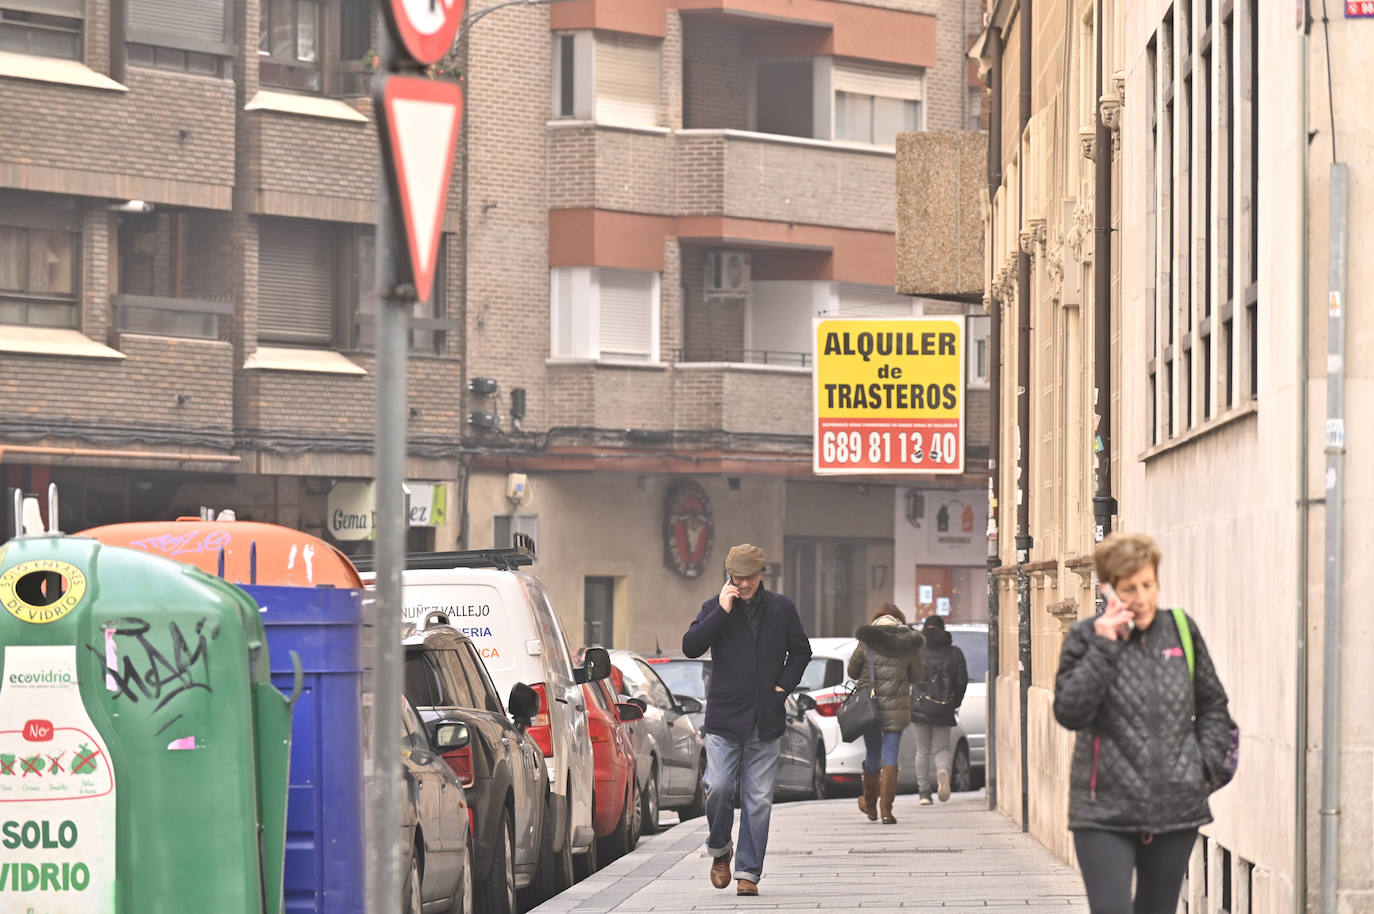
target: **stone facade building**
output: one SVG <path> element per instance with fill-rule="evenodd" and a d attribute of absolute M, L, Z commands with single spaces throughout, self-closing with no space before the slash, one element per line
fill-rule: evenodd
<path fill-rule="evenodd" d="M 1352 633 L 1368 628 L 1367 568 L 1356 560 L 1369 541 L 1357 519 L 1370 491 L 1355 473 L 1368 438 L 1353 419 L 1367 403 L 1369 266 L 1348 250 L 1369 228 L 1372 110 L 1368 98 L 1362 22 L 1357 16 L 1312 22 L 1303 3 L 1281 15 L 1250 0 L 1123 3 L 1116 0 L 997 0 L 973 52 L 991 88 L 984 301 L 994 319 L 997 525 L 994 794 L 996 805 L 1068 861 L 1073 855 L 1066 820 L 1071 737 L 1052 717 L 1053 686 L 1063 631 L 1095 610 L 1091 551 L 1104 526 L 1149 533 L 1163 546 L 1162 604 L 1186 606 L 1204 633 L 1242 732 L 1240 771 L 1212 800 L 1214 817 L 1194 851 L 1184 896 L 1188 911 L 1365 910 L 1371 903 L 1369 732 L 1359 711 L 1370 690 Z M 920 295 L 923 286 L 899 276 L 899 289 Z"/>

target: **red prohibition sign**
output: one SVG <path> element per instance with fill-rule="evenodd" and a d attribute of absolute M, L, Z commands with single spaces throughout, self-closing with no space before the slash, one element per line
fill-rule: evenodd
<path fill-rule="evenodd" d="M 387 0 L 384 6 L 395 34 L 411 58 L 421 65 L 429 65 L 439 62 L 453 46 L 466 6 L 466 0 Z"/>

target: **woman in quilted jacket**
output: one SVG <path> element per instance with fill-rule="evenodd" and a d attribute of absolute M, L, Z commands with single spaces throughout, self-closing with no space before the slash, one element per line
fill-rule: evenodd
<path fill-rule="evenodd" d="M 1054 713 L 1061 725 L 1078 732 L 1071 767 L 1069 822 L 1092 914 L 1173 914 L 1199 826 L 1212 821 L 1207 798 L 1229 760 L 1232 726 L 1225 693 L 1196 624 L 1184 617 L 1191 639 L 1194 670 L 1190 670 L 1187 643 L 1172 612 L 1158 612 L 1158 569 L 1162 553 L 1150 537 L 1117 533 L 1105 539 L 1093 554 L 1099 579 L 1116 590 L 1102 615 L 1079 621 L 1065 637 L 1055 686 Z M 1137 878 L 1134 901 L 1131 896 L 1133 874 Z"/>
<path fill-rule="evenodd" d="M 867 755 L 862 767 L 862 795 L 859 800 L 859 807 L 871 821 L 876 821 L 881 810 L 883 824 L 897 824 L 892 809 L 898 782 L 898 752 L 902 734 L 911 721 L 911 686 L 922 679 L 920 652 L 925 643 L 924 635 L 908 628 L 901 610 L 890 602 L 879 608 L 869 624 L 859 626 L 854 636 L 860 641 L 847 663 L 847 675 L 858 682 L 857 688 L 864 690 L 876 681 L 876 694 L 881 714 L 881 728 L 864 734 Z M 873 663 L 873 676 L 869 674 L 869 658 Z"/>

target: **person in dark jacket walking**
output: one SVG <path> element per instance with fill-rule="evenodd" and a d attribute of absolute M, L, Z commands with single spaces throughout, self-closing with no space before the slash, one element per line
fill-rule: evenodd
<path fill-rule="evenodd" d="M 967 663 L 962 650 L 955 646 L 942 618 L 934 614 L 923 621 L 922 629 L 927 643 L 921 652 L 923 675 L 913 690 L 912 719 L 915 726 L 916 742 L 915 760 L 921 805 L 932 805 L 932 794 L 937 793 L 941 802 L 947 801 L 951 793 L 950 770 L 952 759 L 952 732 L 956 722 L 956 712 L 961 705 L 968 683 Z"/>
<path fill-rule="evenodd" d="M 730 883 L 735 792 L 738 785 L 741 811 L 737 865 L 733 873 L 739 895 L 757 895 L 767 844 L 772 802 L 785 723 L 785 697 L 798 686 L 811 656 L 810 644 L 792 600 L 761 587 L 766 558 L 759 547 L 744 543 L 731 548 L 725 561 L 726 581 L 719 594 L 706 601 L 682 640 L 683 653 L 694 659 L 711 650 L 712 668 L 707 694 L 704 725 L 707 762 L 705 777 L 706 808 L 709 830 L 706 849 L 712 860 L 710 879 L 715 888 L 724 889 Z"/>
<path fill-rule="evenodd" d="M 881 810 L 883 824 L 897 824 L 892 809 L 898 782 L 898 753 L 902 735 L 911 721 L 912 704 L 911 685 L 921 680 L 921 649 L 926 641 L 921 634 L 908 628 L 901 610 L 891 603 L 880 606 L 869 624 L 859 626 L 854 635 L 859 641 L 847 664 L 848 677 L 857 681 L 857 689 L 863 691 L 875 686 L 881 717 L 881 727 L 864 734 L 867 755 L 862 767 L 862 792 L 858 806 L 871 821 L 876 821 Z"/>
<path fill-rule="evenodd" d="M 1197 626 L 1189 619 L 1196 671 L 1190 674 L 1184 643 L 1172 613 L 1158 613 L 1159 547 L 1147 536 L 1116 533 L 1103 540 L 1093 555 L 1099 580 L 1116 589 L 1103 614 L 1077 622 L 1064 639 L 1054 696 L 1054 715 L 1061 725 L 1078 733 L 1071 763 L 1069 820 L 1092 914 L 1163 914 L 1174 911 L 1198 828 L 1210 821 L 1208 780 L 1225 763 L 1231 739 L 1227 697 Z M 1137 878 L 1134 902 L 1131 897 L 1132 875 Z"/>

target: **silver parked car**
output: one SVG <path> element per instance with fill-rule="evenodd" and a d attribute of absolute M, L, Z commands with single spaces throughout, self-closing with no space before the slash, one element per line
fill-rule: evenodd
<path fill-rule="evenodd" d="M 644 719 L 633 724 L 642 807 L 642 831 L 648 833 L 656 832 L 659 808 L 676 809 L 683 820 L 705 814 L 705 796 L 702 778 L 705 768 L 705 751 L 703 738 L 690 716 L 702 710 L 701 702 L 689 696 L 676 696 L 640 654 L 615 649 L 610 653 L 613 666 L 611 677 L 615 691 L 644 707 Z"/>
<path fill-rule="evenodd" d="M 952 637 L 954 646 L 959 647 L 965 657 L 969 682 L 963 701 L 957 713 L 957 721 L 965 736 L 968 748 L 971 784 L 975 788 L 983 786 L 985 778 L 986 756 L 986 708 L 988 657 L 988 628 L 986 623 L 950 623 L 945 628 Z M 958 781 L 957 761 L 954 781 Z"/>
<path fill-rule="evenodd" d="M 781 757 L 774 794 L 777 799 L 792 797 L 807 799 L 819 799 L 825 796 L 826 753 L 824 739 L 819 727 L 806 713 L 816 707 L 815 701 L 802 691 L 787 696 L 785 726 L 780 749 Z M 711 672 L 710 652 L 700 658 L 688 658 L 682 653 L 661 653 L 647 660 L 676 696 L 689 696 L 705 703 Z M 699 730 L 704 726 L 704 710 L 689 715 Z"/>

